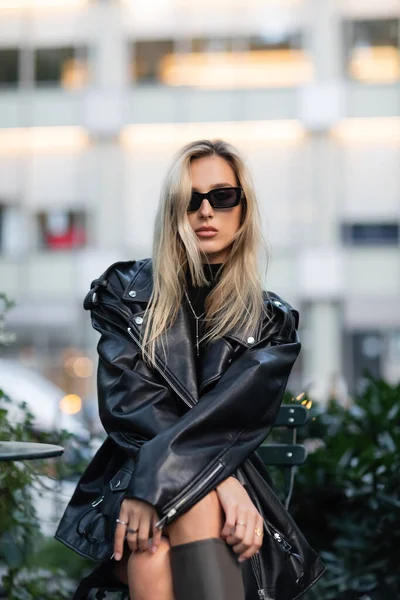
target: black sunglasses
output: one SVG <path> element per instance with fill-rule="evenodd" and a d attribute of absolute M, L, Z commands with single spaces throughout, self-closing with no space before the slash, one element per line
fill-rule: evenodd
<path fill-rule="evenodd" d="M 238 205 L 241 199 L 243 191 L 241 187 L 227 187 L 223 188 L 218 188 L 211 190 L 207 193 L 193 192 L 192 193 L 189 205 L 187 209 L 187 212 L 197 211 L 200 207 L 204 199 L 206 198 L 214 209 L 222 209 L 231 208 Z"/>

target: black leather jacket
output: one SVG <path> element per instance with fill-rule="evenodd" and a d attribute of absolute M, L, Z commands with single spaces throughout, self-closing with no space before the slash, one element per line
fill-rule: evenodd
<path fill-rule="evenodd" d="M 323 573 L 323 566 L 269 486 L 267 473 L 255 451 L 268 435 L 275 420 L 291 370 L 300 350 L 298 334 L 298 312 L 274 293 L 264 293 L 264 301 L 270 316 L 261 319 L 255 331 L 245 337 L 237 330 L 212 344 L 204 354 L 197 381 L 192 344 L 186 312 L 181 304 L 175 323 L 156 345 L 156 369 L 147 366 L 141 355 L 141 344 L 143 316 L 152 291 L 152 261 L 145 260 L 113 264 L 92 286 L 84 302 L 84 307 L 91 311 L 93 327 L 101 333 L 98 345 L 98 392 L 100 417 L 108 437 L 80 480 L 71 502 L 76 506 L 92 501 L 98 493 L 98 485 L 105 473 L 115 472 L 128 456 L 134 461 L 134 470 L 124 481 L 125 497 L 141 499 L 155 506 L 160 518 L 158 526 L 162 527 L 186 511 L 231 474 L 236 473 L 263 515 L 266 529 L 261 553 L 245 563 L 246 599 L 265 598 L 275 600 L 292 600 L 302 594 Z"/>

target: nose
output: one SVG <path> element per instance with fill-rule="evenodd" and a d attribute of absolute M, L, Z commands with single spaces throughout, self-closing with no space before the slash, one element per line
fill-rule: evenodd
<path fill-rule="evenodd" d="M 198 210 L 200 216 L 204 218 L 210 217 L 213 216 L 213 209 L 211 205 L 208 200 L 204 198 L 200 207 Z"/>

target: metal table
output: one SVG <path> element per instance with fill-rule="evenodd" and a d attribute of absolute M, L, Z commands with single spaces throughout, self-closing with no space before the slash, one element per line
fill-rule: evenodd
<path fill-rule="evenodd" d="M 28 460 L 50 458 L 60 456 L 64 451 L 63 447 L 55 445 L 40 443 L 21 442 L 13 441 L 0 441 L 0 461 L 5 461 Z"/>

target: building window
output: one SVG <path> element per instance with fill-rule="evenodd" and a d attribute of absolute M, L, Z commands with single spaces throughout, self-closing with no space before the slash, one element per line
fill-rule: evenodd
<path fill-rule="evenodd" d="M 204 37 L 200 38 L 193 38 L 191 41 L 192 53 L 202 53 L 207 52 L 211 53 L 230 52 L 234 49 L 234 40 L 229 37 L 225 37 L 207 38 Z"/>
<path fill-rule="evenodd" d="M 26 231 L 26 221 L 19 206 L 13 205 L 9 205 L 0 203 L 0 253 L 8 255 L 14 255 L 18 254 L 26 249 L 27 238 Z"/>
<path fill-rule="evenodd" d="M 16 49 L 6 49 L 2 48 L 4 49 L 0 49 L 0 87 L 15 87 L 18 85 L 19 75 L 19 51 Z"/>
<path fill-rule="evenodd" d="M 303 43 L 301 33 L 288 34 L 286 31 L 279 34 L 245 38 L 219 37 L 205 37 L 182 41 L 174 45 L 173 40 L 144 41 L 134 44 L 134 79 L 138 82 L 158 82 L 172 86 L 190 86 L 204 88 L 279 87 L 296 86 L 310 81 L 313 77 L 313 66 L 311 58 L 302 47 Z"/>
<path fill-rule="evenodd" d="M 69 250 L 81 248 L 85 246 L 87 242 L 87 217 L 86 213 L 82 211 L 54 210 L 50 211 L 42 212 L 37 215 L 39 238 L 39 244 L 41 248 L 49 250 Z"/>
<path fill-rule="evenodd" d="M 398 223 L 372 223 L 366 224 L 358 223 L 356 224 L 342 224 L 342 240 L 345 245 L 356 246 L 387 245 L 385 246 L 396 245 L 400 243 L 400 228 Z"/>
<path fill-rule="evenodd" d="M 35 50 L 35 81 L 38 86 L 60 86 L 69 90 L 76 90 L 84 88 L 88 83 L 89 76 L 87 51 L 85 48 L 65 47 L 59 48 L 43 48 Z"/>
<path fill-rule="evenodd" d="M 347 51 L 346 62 L 347 60 L 346 70 L 349 77 L 366 83 L 387 83 L 400 81 L 400 19 L 382 19 L 376 20 L 349 21 L 345 23 L 345 36 Z"/>
<path fill-rule="evenodd" d="M 134 50 L 133 79 L 139 83 L 162 83 L 162 76 L 163 64 L 169 57 L 173 55 L 174 48 L 174 44 L 173 40 L 155 40 L 151 41 L 139 41 L 134 44 Z"/>

